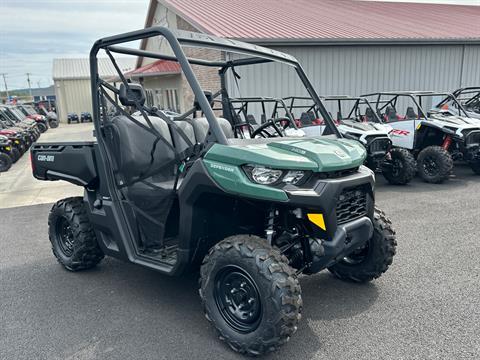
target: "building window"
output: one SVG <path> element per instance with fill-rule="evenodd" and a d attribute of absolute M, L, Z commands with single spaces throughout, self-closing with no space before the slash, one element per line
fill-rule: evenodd
<path fill-rule="evenodd" d="M 163 108 L 166 110 L 174 111 L 179 112 L 179 105 L 177 89 L 165 89 L 167 90 L 163 90 Z"/>

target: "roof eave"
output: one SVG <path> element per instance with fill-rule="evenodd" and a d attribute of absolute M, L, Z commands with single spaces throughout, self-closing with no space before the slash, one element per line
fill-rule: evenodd
<path fill-rule="evenodd" d="M 282 38 L 281 38 L 230 38 L 232 39 L 265 46 L 325 46 L 340 45 L 344 46 L 357 45 L 421 45 L 475 45 L 480 44 L 480 38 L 453 38 L 441 39 L 427 38 L 395 39 L 341 39 L 337 38 L 329 39 Z"/>

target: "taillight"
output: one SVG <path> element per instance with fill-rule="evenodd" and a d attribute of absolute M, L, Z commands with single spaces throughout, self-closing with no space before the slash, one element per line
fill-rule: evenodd
<path fill-rule="evenodd" d="M 34 162 L 33 159 L 33 155 L 31 151 L 30 154 L 30 162 L 32 170 L 33 173 L 35 170 Z"/>

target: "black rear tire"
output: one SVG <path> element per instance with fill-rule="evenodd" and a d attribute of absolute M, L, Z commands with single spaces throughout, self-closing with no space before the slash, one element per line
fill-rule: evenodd
<path fill-rule="evenodd" d="M 5 172 L 9 170 L 12 165 L 12 160 L 10 156 L 4 153 L 0 153 L 0 172 Z"/>
<path fill-rule="evenodd" d="M 220 339 L 224 341 L 236 352 L 256 356 L 273 351 L 286 342 L 297 329 L 297 325 L 301 317 L 302 306 L 301 289 L 295 271 L 288 264 L 288 259 L 263 239 L 255 236 L 245 235 L 237 235 L 228 238 L 215 245 L 204 259 L 201 269 L 199 291 L 206 317 L 218 330 Z"/>
<path fill-rule="evenodd" d="M 82 197 L 73 197 L 61 200 L 54 204 L 50 212 L 48 223 L 49 227 L 49 236 L 53 253 L 59 262 L 69 271 L 78 271 L 94 267 L 103 259 L 104 255 L 98 244 L 94 231 L 89 221 Z"/>
<path fill-rule="evenodd" d="M 15 163 L 20 159 L 21 155 L 20 151 L 16 148 L 12 147 L 11 154 L 11 158 L 13 163 Z"/>
<path fill-rule="evenodd" d="M 448 179 L 453 169 L 453 160 L 449 152 L 440 146 L 428 146 L 419 153 L 417 160 L 418 173 L 425 182 L 438 184 L 443 182 Z"/>
<path fill-rule="evenodd" d="M 38 127 L 41 133 L 42 133 L 46 132 L 48 128 L 47 127 L 45 124 L 40 122 L 39 124 L 38 122 Z"/>
<path fill-rule="evenodd" d="M 59 125 L 58 121 L 53 121 L 53 120 L 49 122 L 50 128 L 57 128 Z"/>
<path fill-rule="evenodd" d="M 327 269 L 338 278 L 343 280 L 361 283 L 371 281 L 379 277 L 388 270 L 393 261 L 397 246 L 395 231 L 392 227 L 392 223 L 386 216 L 384 212 L 375 207 L 373 225 L 374 229 L 373 236 L 369 240 L 365 246 L 357 250 L 334 265 Z"/>
<path fill-rule="evenodd" d="M 414 177 L 416 173 L 416 162 L 414 157 L 411 152 L 405 149 L 399 148 L 395 148 L 390 151 L 392 166 L 382 171 L 385 178 L 390 184 L 397 185 L 404 185 L 410 182 Z"/>
<path fill-rule="evenodd" d="M 473 162 L 470 163 L 470 165 L 475 174 L 480 175 L 480 159 L 479 161 Z"/>

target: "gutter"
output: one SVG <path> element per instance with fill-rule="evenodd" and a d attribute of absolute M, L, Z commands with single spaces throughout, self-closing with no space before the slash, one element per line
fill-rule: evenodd
<path fill-rule="evenodd" d="M 375 39 L 342 39 L 338 38 L 328 39 L 309 39 L 289 38 L 279 39 L 245 38 L 231 38 L 231 39 L 264 46 L 357 46 L 380 45 L 480 45 L 480 38 L 464 39 L 399 39 L 383 39 L 379 38 Z"/>

